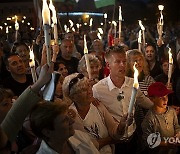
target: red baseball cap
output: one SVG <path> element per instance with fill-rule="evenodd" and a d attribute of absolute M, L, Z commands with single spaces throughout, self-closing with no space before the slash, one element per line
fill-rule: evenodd
<path fill-rule="evenodd" d="M 161 97 L 165 96 L 171 93 L 173 93 L 173 91 L 166 88 L 166 86 L 161 82 L 156 82 L 152 84 L 148 87 L 148 94 L 150 97 L 154 96 Z"/>

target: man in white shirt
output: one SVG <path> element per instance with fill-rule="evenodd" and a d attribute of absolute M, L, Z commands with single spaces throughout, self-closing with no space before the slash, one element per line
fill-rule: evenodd
<path fill-rule="evenodd" d="M 126 55 L 125 51 L 123 47 L 110 47 L 106 53 L 105 55 L 105 59 L 108 67 L 110 71 L 110 75 L 107 77 L 101 80 L 96 84 L 93 87 L 93 93 L 94 97 L 101 101 L 107 108 L 114 118 L 118 121 L 120 121 L 122 116 L 128 112 L 129 104 L 130 101 L 133 84 L 133 79 L 125 76 L 126 72 Z M 142 94 L 142 92 L 138 89 L 137 95 L 136 98 L 136 103 L 137 103 L 144 108 L 150 109 L 154 104 L 146 97 Z M 128 138 L 131 138 L 136 128 L 136 126 L 135 121 L 129 126 L 128 131 Z M 131 149 L 129 145 L 132 140 L 126 144 L 127 148 L 122 151 L 121 149 L 121 153 L 127 153 L 132 152 L 127 150 L 131 150 L 134 152 L 135 148 Z M 135 108 L 134 107 L 133 110 L 133 114 L 135 110 Z M 123 148 L 125 148 L 124 144 Z M 118 153 L 117 150 L 116 153 Z"/>

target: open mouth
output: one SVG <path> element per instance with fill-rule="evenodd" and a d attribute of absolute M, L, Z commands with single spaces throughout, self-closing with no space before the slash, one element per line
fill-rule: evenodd
<path fill-rule="evenodd" d="M 125 73 L 125 70 L 119 70 L 120 73 Z"/>
<path fill-rule="evenodd" d="M 163 103 L 163 106 L 167 106 L 167 103 Z"/>

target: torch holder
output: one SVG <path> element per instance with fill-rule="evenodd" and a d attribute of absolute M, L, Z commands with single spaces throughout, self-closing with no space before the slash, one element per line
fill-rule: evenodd
<path fill-rule="evenodd" d="M 51 59 L 51 49 L 50 44 L 51 40 L 50 25 L 46 24 L 44 26 L 44 32 L 45 42 L 47 54 L 47 61 L 48 65 L 50 65 Z"/>

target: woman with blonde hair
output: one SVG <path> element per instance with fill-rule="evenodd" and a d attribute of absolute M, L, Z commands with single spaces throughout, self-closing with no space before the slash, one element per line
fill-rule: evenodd
<path fill-rule="evenodd" d="M 135 65 L 138 70 L 139 74 L 138 77 L 139 87 L 142 92 L 146 96 L 148 95 L 147 90 L 148 92 L 148 87 L 153 83 L 155 82 L 153 78 L 149 74 L 148 65 L 142 53 L 137 50 L 138 49 L 134 49 L 132 50 L 128 50 L 126 55 L 127 57 L 127 76 L 132 77 L 133 77 L 134 71 L 133 67 L 135 62 L 136 62 L 136 65 Z M 139 145 L 141 145 L 141 139 L 142 133 L 141 124 L 144 118 L 146 113 L 147 113 L 147 109 L 145 109 L 137 105 L 135 105 L 136 110 L 135 111 L 135 118 L 137 129 L 136 127 L 137 138 L 138 136 L 137 141 Z M 141 149 L 137 149 L 140 152 Z M 140 148 L 142 147 L 141 146 L 139 146 Z"/>
<path fill-rule="evenodd" d="M 136 49 L 132 49 L 134 50 L 128 50 L 126 55 L 127 57 L 127 75 L 128 77 L 132 77 L 133 78 L 134 71 L 133 66 L 136 61 L 136 68 L 137 68 L 139 73 L 138 78 L 139 86 L 141 90 L 144 94 L 146 97 L 147 95 L 147 90 L 149 86 L 150 85 L 155 82 L 153 78 L 148 74 L 150 74 L 149 72 L 148 65 L 145 59 L 143 54 Z"/>

